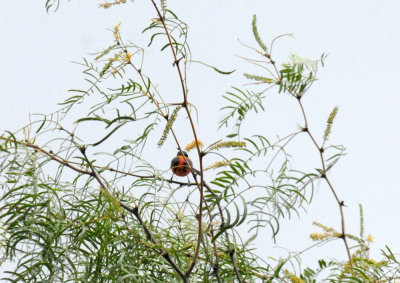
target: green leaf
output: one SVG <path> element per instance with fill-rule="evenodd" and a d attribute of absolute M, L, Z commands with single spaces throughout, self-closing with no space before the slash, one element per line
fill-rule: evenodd
<path fill-rule="evenodd" d="M 229 75 L 236 71 L 237 70 L 229 71 L 222 71 L 215 67 L 207 64 L 203 62 L 195 60 L 190 60 L 190 62 L 198 63 L 208 67 L 211 68 L 217 72 L 221 74 L 228 75 Z"/>

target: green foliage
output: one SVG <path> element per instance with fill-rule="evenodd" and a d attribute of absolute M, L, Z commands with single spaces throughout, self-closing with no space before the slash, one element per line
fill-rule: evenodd
<path fill-rule="evenodd" d="M 166 40 L 165 32 L 165 28 L 167 29 L 172 46 L 168 40 L 163 44 L 160 51 L 168 50 L 171 45 L 174 50 L 175 54 L 180 57 L 181 56 L 186 59 L 190 59 L 190 49 L 187 43 L 187 33 L 188 29 L 186 24 L 177 17 L 172 11 L 167 9 L 168 10 L 164 10 L 163 21 L 159 18 L 154 19 L 149 26 L 144 29 L 142 33 L 148 32 L 152 32 L 149 43 L 148 42 L 148 47 L 152 45 L 155 39 L 160 37 L 162 40 Z"/>
<path fill-rule="evenodd" d="M 223 71 L 215 67 L 200 61 L 194 60 L 189 61 L 191 62 L 198 63 L 208 67 L 212 69 L 218 73 L 225 75 L 229 75 L 233 73 L 234 71 L 235 73 L 235 70 L 231 71 Z"/>
<path fill-rule="evenodd" d="M 327 122 L 327 126 L 324 133 L 324 141 L 327 141 L 329 136 L 330 135 L 333 122 L 336 116 L 338 111 L 338 107 L 334 107 L 334 108 L 330 114 L 328 119 Z"/>
<path fill-rule="evenodd" d="M 182 90 L 181 102 L 169 101 L 169 97 L 160 91 L 151 75 L 141 70 L 146 51 L 133 43 L 125 44 L 118 24 L 113 31 L 113 42 L 107 44 L 104 50 L 80 63 L 88 88 L 71 90 L 71 96 L 62 103 L 60 111 L 42 116 L 18 132 L 6 131 L 0 138 L 0 221 L 1 225 L 0 242 L 4 256 L 1 262 L 15 261 L 15 269 L 8 270 L 3 276 L 5 281 L 20 282 L 283 282 L 390 282 L 400 277 L 399 261 L 389 247 L 382 251 L 382 260 L 373 260 L 369 253 L 372 236 L 364 236 L 364 217 L 360 206 L 360 234 L 356 236 L 345 231 L 344 227 L 334 228 L 315 222 L 322 231 L 309 235 L 317 244 L 305 250 L 336 240 L 349 256 L 346 260 L 329 259 L 330 255 L 322 255 L 316 266 L 306 267 L 299 265 L 303 252 L 293 253 L 282 259 L 273 259 L 257 250 L 254 240 L 262 240 L 264 245 L 272 246 L 280 231 L 282 219 L 300 215 L 313 200 L 316 185 L 323 183 L 337 196 L 328 175 L 343 155 L 345 148 L 339 145 L 326 145 L 338 107 L 330 113 L 321 146 L 316 140 L 307 122 L 302 99 L 317 78 L 318 67 L 324 64 L 325 54 L 319 60 L 310 60 L 291 54 L 287 63 L 278 64 L 270 55 L 275 38 L 268 49 L 261 39 L 254 16 L 252 26 L 254 38 L 263 51 L 255 51 L 263 60 L 264 73 L 257 75 L 245 73 L 246 78 L 256 83 L 246 89 L 234 86 L 225 95 L 219 127 L 232 131 L 227 137 L 235 140 L 223 140 L 218 132 L 210 134 L 216 140 L 197 153 L 200 162 L 193 165 L 193 181 L 175 181 L 167 168 L 158 168 L 154 156 L 147 156 L 148 151 L 154 152 L 154 141 L 160 137 L 158 146 L 163 146 L 169 132 L 174 136 L 174 145 L 180 148 L 183 143 L 172 127 L 178 112 L 188 121 L 186 131 L 193 133 L 194 144 L 201 144 L 192 115 L 192 105 L 187 95 L 186 72 L 179 61 L 183 58 L 190 61 L 190 50 L 187 40 L 187 25 L 161 1 L 161 9 L 153 2 L 156 16 L 144 30 L 151 46 L 161 41 L 161 51 L 171 59 Z M 289 93 L 298 103 L 303 125 L 300 130 L 276 138 L 265 135 L 263 125 L 255 123 L 251 118 L 263 119 L 266 92 Z M 296 168 L 295 155 L 288 146 L 300 135 L 306 135 L 321 161 L 319 168 Z M 218 156 L 226 166 L 210 166 L 216 174 L 206 174 L 203 167 L 210 156 Z M 46 9 L 52 8 L 59 1 L 46 1 Z M 230 74 L 207 64 L 196 61 L 226 75 Z M 255 125 L 241 132 L 247 122 Z M 340 211 L 344 205 L 336 197 Z M 259 90 L 266 83 L 268 88 Z"/>
<path fill-rule="evenodd" d="M 219 123 L 219 128 L 224 126 L 228 127 L 229 123 L 232 118 L 236 119 L 234 125 L 235 135 L 239 133 L 241 125 L 246 116 L 248 112 L 253 110 L 257 113 L 259 109 L 264 111 L 264 106 L 263 108 L 262 101 L 263 97 L 261 93 L 257 93 L 250 91 L 243 91 L 236 87 L 232 87 L 234 91 L 228 92 L 223 96 L 229 104 L 220 109 L 225 111 L 226 114 L 223 116 Z"/>
<path fill-rule="evenodd" d="M 237 141 L 220 141 L 210 145 L 207 149 L 211 151 L 223 148 L 236 148 L 234 147 L 242 148 L 246 147 L 246 143 L 245 142 Z"/>
<path fill-rule="evenodd" d="M 257 21 L 256 15 L 253 15 L 252 27 L 253 33 L 254 36 L 257 42 L 262 49 L 266 52 L 268 50 L 266 46 L 262 41 L 259 34 L 256 21 Z"/>
<path fill-rule="evenodd" d="M 164 0 L 159 1 L 162 3 L 160 3 L 161 5 L 161 9 L 163 13 L 163 15 L 164 17 L 167 10 L 167 2 L 168 1 Z"/>
<path fill-rule="evenodd" d="M 169 118 L 164 130 L 163 134 L 158 143 L 159 148 L 160 147 L 163 145 L 167 138 L 167 136 L 171 129 L 177 117 L 178 113 L 181 108 L 181 106 L 179 105 L 173 110 L 172 114 Z"/>
<path fill-rule="evenodd" d="M 55 11 L 59 8 L 60 0 L 46 0 L 45 7 L 47 12 L 49 12 L 52 8 Z"/>
<path fill-rule="evenodd" d="M 323 61 L 326 57 L 323 53 L 319 61 L 314 61 L 302 58 L 295 54 L 291 54 L 288 63 L 282 64 L 282 69 L 278 72 L 280 72 L 280 85 L 279 92 L 286 92 L 296 97 L 301 98 L 307 91 L 311 86 L 316 79 L 316 75 L 318 70 L 318 62 L 321 62 L 323 65 Z"/>
<path fill-rule="evenodd" d="M 267 84 L 275 83 L 275 81 L 273 79 L 260 76 L 256 75 L 246 74 L 245 72 L 244 76 L 248 79 L 251 79 L 257 81 L 261 83 L 269 83 Z"/>

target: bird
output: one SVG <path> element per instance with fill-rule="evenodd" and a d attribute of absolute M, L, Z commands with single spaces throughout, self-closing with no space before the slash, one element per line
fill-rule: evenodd
<path fill-rule="evenodd" d="M 183 151 L 179 150 L 177 154 L 171 161 L 171 165 L 170 167 L 174 174 L 178 176 L 183 177 L 188 175 L 193 172 L 194 173 L 199 175 L 200 173 L 199 171 L 193 168 L 193 164 L 192 160 L 188 157 L 187 151 Z"/>

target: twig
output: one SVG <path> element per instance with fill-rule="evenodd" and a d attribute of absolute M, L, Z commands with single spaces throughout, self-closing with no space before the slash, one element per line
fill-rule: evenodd
<path fill-rule="evenodd" d="M 31 148 L 38 152 L 40 152 L 49 157 L 53 160 L 79 173 L 87 175 L 91 175 L 91 171 L 84 170 L 73 165 L 80 165 L 81 163 L 64 159 L 51 151 L 51 150 L 48 151 L 43 148 L 39 146 L 25 141 L 20 141 L 14 140 L 11 142 L 24 146 Z M 167 179 L 162 178 L 155 175 L 141 175 L 112 168 L 106 168 L 105 171 L 115 172 L 124 175 L 129 176 L 136 177 L 140 179 L 155 179 L 173 184 L 176 184 L 182 186 L 198 186 L 198 184 L 194 182 L 183 182 Z M 105 167 L 98 165 L 91 165 L 95 168 L 99 169 Z M 0 137 L 0 140 L 8 140 L 4 137 Z"/>
<path fill-rule="evenodd" d="M 307 133 L 315 147 L 318 149 L 320 156 L 322 167 L 323 173 L 321 176 L 327 183 L 339 207 L 341 219 L 341 229 L 342 233 L 341 238 L 343 239 L 350 266 L 353 267 L 353 261 L 351 255 L 349 246 L 347 240 L 345 225 L 344 213 L 343 210 L 344 202 L 340 200 L 334 188 L 326 174 L 326 166 L 323 154 L 324 152 L 324 148 L 319 146 L 313 135 L 310 132 L 306 114 L 303 105 L 301 101 L 302 95 L 297 95 L 292 92 L 288 90 L 291 95 L 296 98 L 299 104 L 303 117 L 305 125 L 303 131 Z M 281 83 L 282 79 L 274 61 L 271 57 L 267 52 L 264 56 L 269 59 L 270 63 L 272 64 L 279 79 L 278 82 Z M 273 44 L 274 40 L 271 45 L 271 50 Z"/>
<path fill-rule="evenodd" d="M 78 145 L 72 140 L 77 146 L 91 170 L 90 171 L 81 169 L 70 164 L 76 162 L 69 162 L 59 157 L 53 153 L 46 150 L 38 146 L 25 141 L 25 142 L 14 140 L 12 142 L 17 144 L 31 148 L 48 156 L 53 160 L 77 172 L 82 174 L 87 175 L 94 177 L 101 187 L 109 192 L 109 189 L 105 185 L 95 168 L 101 166 L 96 166 L 91 163 L 87 157 L 86 152 L 86 147 Z M 146 234 L 146 238 L 154 244 L 160 246 L 153 236 L 151 232 L 142 219 L 139 213 L 138 207 L 132 208 L 126 205 L 122 202 L 118 200 L 120 206 L 126 210 L 134 215 L 142 227 Z M 178 265 L 174 262 L 166 250 L 162 248 L 157 248 L 159 249 L 155 251 L 160 254 L 171 266 L 178 274 L 184 282 L 188 282 L 184 272 L 180 269 Z M 0 137 L 0 140 L 8 140 L 4 137 Z M 180 183 L 182 182 L 171 181 L 176 183 Z M 69 133 L 72 137 L 73 137 L 73 133 Z M 117 171 L 121 172 L 123 171 L 115 170 L 113 171 Z M 128 174 L 127 172 L 123 172 L 124 173 Z M 144 176 L 147 178 L 148 176 Z"/>
<path fill-rule="evenodd" d="M 301 96 L 296 97 L 302 112 L 304 120 L 305 126 L 303 130 L 307 133 L 310 138 L 317 149 L 318 149 L 321 161 L 323 174 L 322 172 L 321 177 L 325 180 L 334 196 L 339 208 L 341 219 L 341 231 L 342 233 L 341 238 L 343 239 L 345 247 L 349 261 L 350 266 L 353 267 L 353 261 L 351 255 L 349 246 L 347 240 L 345 225 L 344 212 L 343 213 L 344 201 L 340 200 L 335 190 L 326 173 L 326 166 L 323 154 L 324 154 L 324 148 L 319 146 L 314 137 L 310 132 L 306 115 L 303 105 L 301 101 Z"/>
<path fill-rule="evenodd" d="M 147 239 L 157 246 L 161 245 L 154 239 L 154 238 L 151 232 L 144 222 L 139 213 L 138 207 L 131 208 L 123 203 L 124 202 L 119 201 L 119 205 L 126 210 L 134 215 L 142 227 L 145 232 Z M 164 258 L 185 282 L 188 282 L 185 275 L 178 265 L 173 261 L 168 253 L 168 251 L 162 248 L 158 248 L 157 252 Z M 91 163 L 86 154 L 86 147 L 82 146 L 79 148 L 91 171 L 91 176 L 93 176 L 102 188 L 110 192 L 103 182 L 99 175 Z"/>
<path fill-rule="evenodd" d="M 220 277 L 219 270 L 220 269 L 218 252 L 217 248 L 216 243 L 217 242 L 213 241 L 214 235 L 214 230 L 211 217 L 212 214 L 210 209 L 206 201 L 204 201 L 204 203 L 210 217 L 210 224 L 209 222 L 210 228 L 210 232 L 211 240 L 215 257 L 215 263 L 212 265 L 213 271 L 216 277 L 218 282 L 220 283 L 222 282 Z"/>
<path fill-rule="evenodd" d="M 196 249 L 192 264 L 190 266 L 186 272 L 186 277 L 189 278 L 192 271 L 197 261 L 199 254 L 202 235 L 203 198 L 204 191 L 203 190 L 203 182 L 204 184 L 203 175 L 203 165 L 202 163 L 203 155 L 200 149 L 197 135 L 191 115 L 188 107 L 187 96 L 185 85 L 182 73 L 179 65 L 180 59 L 178 60 L 169 32 L 164 19 L 154 0 L 151 0 L 153 5 L 155 8 L 162 24 L 169 42 L 174 59 L 174 65 L 176 65 L 182 89 L 183 97 L 184 101 L 183 101 L 182 105 L 186 110 L 187 114 L 192 130 L 196 144 L 196 148 L 198 153 L 200 166 L 200 184 L 199 188 L 200 192 L 199 208 L 198 227 L 198 235 Z"/>
<path fill-rule="evenodd" d="M 207 183 L 204 183 L 204 187 L 206 188 L 209 193 L 211 193 L 216 200 L 216 202 L 221 220 L 222 221 L 221 226 L 222 227 L 226 224 L 222 208 L 218 199 L 218 197 L 208 185 Z M 242 283 L 242 280 L 240 276 L 234 256 L 230 256 L 236 277 L 239 283 Z M 228 244 L 228 249 L 231 251 L 235 251 L 229 241 L 229 235 L 227 231 L 225 231 L 224 234 Z"/>

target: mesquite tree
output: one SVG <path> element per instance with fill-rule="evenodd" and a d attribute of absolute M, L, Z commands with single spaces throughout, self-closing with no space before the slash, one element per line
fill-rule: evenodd
<path fill-rule="evenodd" d="M 113 28 L 108 45 L 99 53 L 82 61 L 83 75 L 89 84 L 87 89 L 72 90 L 69 98 L 62 102 L 59 111 L 41 116 L 18 131 L 5 130 L 0 137 L 1 223 L 1 250 L 4 264 L 13 263 L 2 278 L 15 282 L 179 282 L 313 282 L 325 280 L 335 282 L 389 282 L 399 277 L 399 263 L 389 248 L 383 251 L 384 260 L 376 261 L 369 257 L 369 237 L 364 236 L 362 210 L 360 205 L 360 235 L 347 233 L 344 212 L 345 204 L 338 194 L 329 173 L 344 153 L 344 146 L 329 144 L 329 138 L 338 107 L 327 113 L 326 130 L 322 133 L 315 132 L 309 125 L 303 99 L 317 78 L 317 72 L 324 64 L 325 54 L 316 60 L 310 60 L 291 54 L 285 63 L 274 60 L 272 48 L 281 35 L 273 38 L 269 46 L 260 38 L 255 17 L 249 23 L 255 38 L 254 46 L 246 46 L 254 53 L 255 59 L 244 59 L 253 64 L 242 81 L 224 93 L 217 133 L 210 130 L 207 136 L 220 137 L 219 132 L 229 131 L 211 144 L 203 144 L 197 128 L 197 113 L 209 110 L 197 107 L 191 101 L 187 78 L 190 74 L 190 64 L 202 64 L 214 72 L 227 76 L 233 73 L 192 59 L 187 38 L 188 30 L 185 23 L 161 1 L 146 0 L 152 3 L 154 14 L 142 36 L 148 39 L 149 47 L 143 48 L 124 37 L 119 24 Z M 302 254 L 290 254 L 287 259 L 273 260 L 257 252 L 257 246 L 252 244 L 257 239 L 278 236 L 281 219 L 309 206 L 316 185 L 325 186 L 332 194 L 332 201 L 337 203 L 339 224 L 335 229 L 321 223 L 314 223 L 322 232 L 311 233 L 311 238 L 319 243 L 337 240 L 337 246 L 347 254 L 347 260 L 334 260 L 328 255 L 322 255 L 317 268 L 295 267 Z M 251 120 L 263 115 L 265 97 L 268 92 L 278 99 L 284 95 L 296 100 L 301 118 L 299 130 L 279 138 L 263 136 L 263 125 Z M 160 167 L 153 155 L 145 154 L 147 148 L 156 146 L 161 153 L 168 139 L 179 151 L 186 150 L 195 161 L 189 178 L 172 177 L 168 166 Z M 146 48 L 157 46 L 169 61 L 164 71 L 176 75 L 180 91 L 179 100 L 172 100 L 150 73 L 146 72 Z M 292 167 L 288 145 L 295 143 L 297 136 L 306 136 L 320 160 L 319 168 L 305 172 Z M 99 5 L 103 8 L 124 5 L 126 0 Z M 250 122 L 257 131 L 250 134 L 241 128 Z M 182 135 L 191 135 L 193 142 L 183 145 Z M 46 8 L 58 7 L 58 1 L 47 0 Z M 133 132 L 135 137 L 127 140 L 125 131 Z M 243 87 L 245 80 L 252 82 Z"/>

